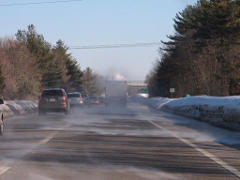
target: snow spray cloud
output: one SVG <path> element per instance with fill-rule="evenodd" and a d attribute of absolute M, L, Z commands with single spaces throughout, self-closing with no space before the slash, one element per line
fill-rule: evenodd
<path fill-rule="evenodd" d="M 124 78 L 124 75 L 121 74 L 116 72 L 114 72 L 112 73 L 108 75 L 107 75 L 105 79 L 107 80 L 120 81 L 126 81 L 127 80 L 125 76 Z"/>

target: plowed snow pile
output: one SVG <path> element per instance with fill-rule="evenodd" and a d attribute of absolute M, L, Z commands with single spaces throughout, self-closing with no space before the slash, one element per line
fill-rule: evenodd
<path fill-rule="evenodd" d="M 38 102 L 36 101 L 27 101 L 19 100 L 16 100 L 12 101 L 5 101 L 3 105 L 0 105 L 0 111 L 3 111 L 5 117 L 10 116 L 23 114 L 32 112 L 36 111 L 38 106 Z"/>
<path fill-rule="evenodd" d="M 177 114 L 209 122 L 216 125 L 236 130 L 240 130 L 240 96 L 222 97 L 198 96 L 191 97 L 187 98 L 180 98 L 174 99 L 158 97 L 156 98 L 148 98 L 147 95 L 140 94 L 136 96 L 135 95 L 134 100 L 148 105 L 152 107 L 160 110 L 167 111 Z"/>

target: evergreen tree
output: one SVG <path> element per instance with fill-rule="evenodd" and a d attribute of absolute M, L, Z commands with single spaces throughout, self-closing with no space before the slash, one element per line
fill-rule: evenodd
<path fill-rule="evenodd" d="M 68 87 L 72 90 L 78 91 L 82 91 L 82 79 L 83 73 L 80 68 L 76 60 L 70 60 L 70 59 L 66 62 L 67 72 L 68 77 L 69 75 L 69 80 L 67 82 Z"/>
<path fill-rule="evenodd" d="M 240 48 L 239 44 L 240 36 L 240 5 L 239 1 L 231 0 L 199 0 L 195 5 L 186 7 L 183 11 L 177 14 L 174 22 L 175 34 L 170 36 L 168 42 L 163 42 L 164 47 L 160 48 L 163 50 L 161 61 L 158 62 L 151 79 L 154 79 L 154 81 L 149 81 L 149 86 L 153 88 L 153 95 L 169 96 L 169 88 L 174 87 L 177 91 L 176 96 L 183 96 L 186 94 L 191 94 L 195 95 L 200 94 L 214 95 L 223 96 L 236 94 L 240 94 L 239 88 L 240 72 L 240 56 L 239 52 Z M 153 82 L 156 86 L 152 85 Z"/>
<path fill-rule="evenodd" d="M 71 57 L 71 54 L 67 54 L 68 48 L 61 40 L 57 41 L 55 46 L 52 48 L 50 44 L 44 40 L 44 37 L 36 32 L 34 25 L 29 25 L 27 31 L 23 30 L 19 30 L 16 36 L 18 41 L 26 45 L 30 51 L 37 59 L 36 65 L 37 65 L 41 73 L 41 83 L 43 88 L 54 87 L 63 87 L 70 90 L 81 90 L 81 79 L 82 73 L 78 65 L 76 60 Z"/>
<path fill-rule="evenodd" d="M 83 71 L 83 75 L 82 79 L 83 85 L 82 83 L 83 89 L 83 91 L 89 95 L 92 96 L 100 95 L 102 91 L 102 90 L 98 83 L 98 76 L 93 72 L 91 68 L 87 67 L 89 68 L 85 68 L 87 69 Z"/>

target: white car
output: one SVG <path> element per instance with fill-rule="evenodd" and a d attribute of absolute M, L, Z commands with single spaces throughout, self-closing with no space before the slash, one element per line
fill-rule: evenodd
<path fill-rule="evenodd" d="M 72 104 L 72 106 L 83 105 L 84 103 L 84 101 L 82 96 L 80 92 L 71 92 L 73 93 L 68 93 L 68 98 L 71 106 Z"/>
<path fill-rule="evenodd" d="M 3 117 L 3 112 L 0 107 L 0 136 L 1 135 L 3 135 L 4 129 L 4 124 L 3 120 L 4 116 Z M 0 106 L 3 104 L 4 104 L 4 102 L 1 98 L 0 100 Z"/>

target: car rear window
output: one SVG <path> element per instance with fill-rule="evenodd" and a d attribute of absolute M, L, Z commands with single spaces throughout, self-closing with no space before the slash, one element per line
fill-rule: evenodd
<path fill-rule="evenodd" d="M 72 98 L 73 97 L 80 97 L 80 94 L 68 94 L 68 97 Z"/>
<path fill-rule="evenodd" d="M 91 100 L 97 100 L 99 98 L 95 97 L 90 97 Z"/>
<path fill-rule="evenodd" d="M 60 90 L 44 90 L 43 92 L 43 96 L 62 96 L 63 92 Z"/>

